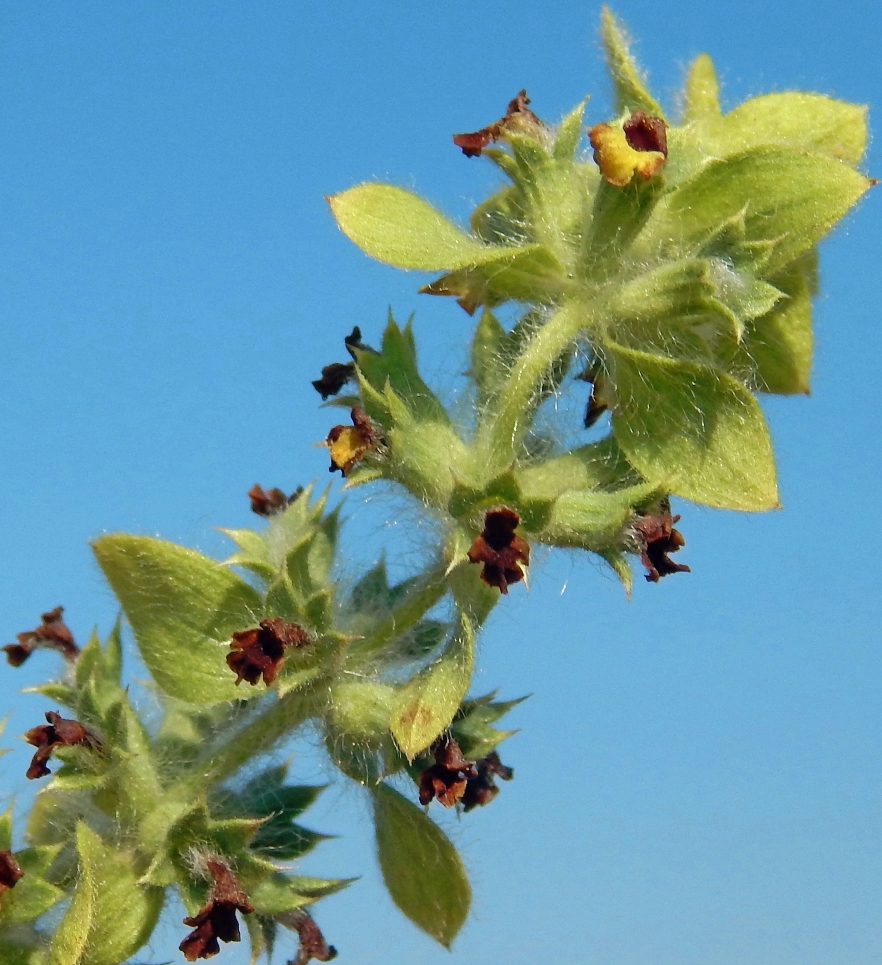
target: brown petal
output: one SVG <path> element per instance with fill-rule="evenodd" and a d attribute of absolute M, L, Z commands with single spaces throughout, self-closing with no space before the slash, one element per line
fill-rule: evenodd
<path fill-rule="evenodd" d="M 248 915 L 254 910 L 238 881 L 227 865 L 218 860 L 209 859 L 206 866 L 214 878 L 208 901 L 195 916 L 184 918 L 183 923 L 195 929 L 179 944 L 179 949 L 188 961 L 211 957 L 220 951 L 218 942 L 240 942 L 240 933 L 236 910 Z"/>
<path fill-rule="evenodd" d="M 274 682 L 284 661 L 285 648 L 291 646 L 299 647 L 310 643 L 308 634 L 298 625 L 277 618 L 262 620 L 257 628 L 233 632 L 231 645 L 232 651 L 226 658 L 228 665 L 237 675 L 237 686 L 243 679 L 255 686 L 262 676 L 267 686 Z"/>
<path fill-rule="evenodd" d="M 680 520 L 680 515 L 673 516 L 668 513 L 647 513 L 638 517 L 632 526 L 640 549 L 641 561 L 647 569 L 646 580 L 650 582 L 658 582 L 661 577 L 678 572 L 690 572 L 689 566 L 673 562 L 668 554 L 678 551 L 685 543 L 685 539 L 679 531 L 673 528 L 674 524 Z"/>
<path fill-rule="evenodd" d="M 303 491 L 303 487 L 298 487 L 289 497 L 281 490 L 275 487 L 266 492 L 259 484 L 255 484 L 247 493 L 251 504 L 251 510 L 257 515 L 268 517 L 284 511 L 288 506 L 299 498 Z"/>
<path fill-rule="evenodd" d="M 6 891 L 14 887 L 18 880 L 20 880 L 24 873 L 9 850 L 2 850 L 0 853 L 0 896 Z"/>
<path fill-rule="evenodd" d="M 468 780 L 467 786 L 461 801 L 466 812 L 478 806 L 484 806 L 494 799 L 499 792 L 499 788 L 495 784 L 494 777 L 497 776 L 506 781 L 513 779 L 514 775 L 513 769 L 502 764 L 497 752 L 494 751 L 477 761 L 475 767 L 476 775 Z"/>
<path fill-rule="evenodd" d="M 453 143 L 459 147 L 467 157 L 478 157 L 491 141 L 495 141 L 508 132 L 520 132 L 534 135 L 544 135 L 547 130 L 546 126 L 527 106 L 530 102 L 525 90 L 521 90 L 509 103 L 504 116 L 491 124 L 475 132 L 453 135 Z"/>
<path fill-rule="evenodd" d="M 529 565 L 529 544 L 514 532 L 520 521 L 517 513 L 506 507 L 486 512 L 483 531 L 474 541 L 467 554 L 470 562 L 484 564 L 481 574 L 482 580 L 489 585 L 497 587 L 504 594 L 508 594 L 508 585 L 518 582 L 524 578 L 524 572 L 520 564 Z"/>
<path fill-rule="evenodd" d="M 431 747 L 436 762 L 422 771 L 419 780 L 419 800 L 424 807 L 436 798 L 444 807 L 451 807 L 461 799 L 466 789 L 468 779 L 478 775 L 473 762 L 465 759 L 457 742 L 448 734 L 439 738 Z"/>
<path fill-rule="evenodd" d="M 17 634 L 18 643 L 7 645 L 2 648 L 6 653 L 8 662 L 13 666 L 20 666 L 36 648 L 41 648 L 58 650 L 68 660 L 75 661 L 80 652 L 72 633 L 62 619 L 63 607 L 59 606 L 41 615 L 41 625 L 32 630 Z"/>
<path fill-rule="evenodd" d="M 62 718 L 58 712 L 46 712 L 47 725 L 40 725 L 29 730 L 24 734 L 26 742 L 38 748 L 26 773 L 27 779 L 35 779 L 51 773 L 46 763 L 55 749 L 60 746 L 85 745 L 94 749 L 99 749 L 101 745 L 97 738 L 77 721 Z"/>
<path fill-rule="evenodd" d="M 297 954 L 294 959 L 289 960 L 288 965 L 306 965 L 313 959 L 320 962 L 329 962 L 337 956 L 337 950 L 326 941 L 319 927 L 309 913 L 302 909 L 297 909 L 277 917 L 278 921 L 297 932 L 299 937 L 299 946 Z"/>

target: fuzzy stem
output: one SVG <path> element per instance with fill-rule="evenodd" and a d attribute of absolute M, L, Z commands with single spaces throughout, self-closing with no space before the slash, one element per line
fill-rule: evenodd
<path fill-rule="evenodd" d="M 532 418 L 531 399 L 554 362 L 571 346 L 590 317 L 590 311 L 584 302 L 573 300 L 566 303 L 535 333 L 513 365 L 500 393 L 489 420 L 479 427 L 477 438 L 477 450 L 486 461 L 484 472 L 490 477 L 504 470 L 511 462 Z"/>
<path fill-rule="evenodd" d="M 351 644 L 348 650 L 348 656 L 359 659 L 372 655 L 388 646 L 392 641 L 416 625 L 434 605 L 442 599 L 448 588 L 445 576 L 446 566 L 442 564 L 428 569 L 421 581 L 422 586 L 408 595 L 406 599 L 386 616 L 368 636 Z"/>
<path fill-rule="evenodd" d="M 327 678 L 320 677 L 301 689 L 295 690 L 274 701 L 268 709 L 254 717 L 220 747 L 211 747 L 193 763 L 189 776 L 181 782 L 194 793 L 227 778 L 258 755 L 267 751 L 280 739 L 289 735 L 315 713 L 318 689 Z"/>

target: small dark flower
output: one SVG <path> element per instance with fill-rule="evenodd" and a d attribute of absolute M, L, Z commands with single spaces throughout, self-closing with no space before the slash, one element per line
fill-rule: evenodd
<path fill-rule="evenodd" d="M 38 748 L 26 773 L 27 779 L 35 779 L 52 773 L 45 764 L 58 746 L 71 746 L 81 744 L 97 750 L 101 743 L 79 722 L 62 718 L 58 712 L 46 712 L 48 724 L 35 727 L 26 732 L 25 739 L 29 744 Z"/>
<path fill-rule="evenodd" d="M 18 643 L 6 645 L 2 648 L 6 653 L 9 664 L 16 667 L 21 665 L 35 649 L 41 648 L 58 650 L 68 660 L 75 661 L 80 652 L 71 632 L 62 619 L 63 607 L 59 606 L 41 615 L 41 625 L 33 630 L 17 634 Z"/>
<path fill-rule="evenodd" d="M 236 911 L 249 915 L 254 909 L 229 867 L 219 860 L 209 859 L 206 866 L 214 879 L 208 901 L 195 916 L 185 918 L 182 923 L 195 929 L 180 944 L 179 949 L 190 962 L 203 958 L 210 958 L 220 952 L 218 941 L 231 942 L 240 942 L 240 934 Z"/>
<path fill-rule="evenodd" d="M 495 784 L 494 776 L 506 781 L 512 780 L 514 776 L 513 769 L 502 764 L 497 752 L 494 751 L 477 761 L 475 765 L 476 775 L 468 780 L 461 802 L 465 811 L 469 811 L 475 807 L 485 805 L 492 801 L 499 792 L 499 787 Z"/>
<path fill-rule="evenodd" d="M 460 148 L 467 157 L 478 157 L 491 141 L 496 141 L 508 131 L 522 132 L 535 135 L 546 131 L 546 126 L 527 106 L 530 102 L 525 90 L 521 90 L 508 104 L 505 115 L 493 123 L 475 132 L 453 135 L 453 143 Z"/>
<path fill-rule="evenodd" d="M 294 959 L 289 960 L 288 965 L 307 965 L 312 959 L 322 962 L 329 962 L 337 956 L 337 950 L 332 946 L 328 944 L 314 919 L 304 909 L 296 909 L 275 917 L 279 922 L 297 932 L 299 937 L 299 946 L 297 954 Z"/>
<path fill-rule="evenodd" d="M 273 684 L 284 661 L 285 649 L 290 646 L 299 647 L 309 643 L 309 638 L 305 630 L 297 624 L 287 622 L 280 618 L 261 620 L 257 628 L 234 632 L 231 644 L 232 651 L 226 658 L 228 665 L 237 675 L 237 686 L 243 679 L 255 686 L 262 676 L 267 685 Z"/>
<path fill-rule="evenodd" d="M 633 524 L 633 528 L 640 550 L 641 561 L 648 571 L 644 576 L 648 582 L 657 582 L 661 577 L 678 572 L 690 572 L 690 566 L 674 563 L 667 554 L 678 551 L 685 544 L 685 540 L 681 533 L 672 527 L 681 519 L 680 515 L 673 516 L 668 513 L 649 513 L 639 516 Z"/>
<path fill-rule="evenodd" d="M 323 400 L 338 394 L 344 385 L 349 381 L 355 378 L 356 368 L 354 363 L 340 363 L 336 362 L 322 368 L 322 378 L 312 382 L 313 387 L 321 394 Z M 378 354 L 376 350 L 361 341 L 361 329 L 355 325 L 352 332 L 344 338 L 344 345 L 351 356 L 357 360 L 356 351 Z"/>
<path fill-rule="evenodd" d="M 325 442 L 330 452 L 331 463 L 329 469 L 332 472 L 338 469 L 345 478 L 356 463 L 360 461 L 368 451 L 377 447 L 380 442 L 380 437 L 366 413 L 358 407 L 352 407 L 350 414 L 353 426 L 338 425 L 331 429 Z"/>
<path fill-rule="evenodd" d="M 666 134 L 666 124 L 663 119 L 647 115 L 643 110 L 636 110 L 623 125 L 623 129 L 628 145 L 635 150 L 643 152 L 658 152 L 667 157 L 668 153 Z"/>
<path fill-rule="evenodd" d="M 0 896 L 6 891 L 14 887 L 17 882 L 24 874 L 24 873 L 9 850 L 2 850 L 0 853 Z"/>
<path fill-rule="evenodd" d="M 355 377 L 355 363 L 335 363 L 322 367 L 320 380 L 312 380 L 312 385 L 321 396 L 323 401 L 332 396 L 336 396 L 345 384 Z"/>
<path fill-rule="evenodd" d="M 508 586 L 523 579 L 524 572 L 520 564 L 529 565 L 529 543 L 513 533 L 520 521 L 518 514 L 510 509 L 505 507 L 486 512 L 483 532 L 474 541 L 468 552 L 469 562 L 484 564 L 481 574 L 482 580 L 489 585 L 497 587 L 504 594 L 508 594 Z"/>
<path fill-rule="evenodd" d="M 251 504 L 251 510 L 257 515 L 268 517 L 284 511 L 287 507 L 298 499 L 303 492 L 303 487 L 298 487 L 289 497 L 281 490 L 275 487 L 266 492 L 259 484 L 255 484 L 247 493 Z"/>
<path fill-rule="evenodd" d="M 474 762 L 466 760 L 463 756 L 459 744 L 447 733 L 436 740 L 431 749 L 435 759 L 435 763 L 422 771 L 419 779 L 419 800 L 422 805 L 427 805 L 436 798 L 444 807 L 451 807 L 461 799 L 466 789 L 468 779 L 477 777 Z"/>

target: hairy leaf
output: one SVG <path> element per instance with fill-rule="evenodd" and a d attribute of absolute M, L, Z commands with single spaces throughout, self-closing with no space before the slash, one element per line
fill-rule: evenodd
<path fill-rule="evenodd" d="M 608 359 L 616 389 L 617 404 L 613 419 L 614 434 L 633 465 L 649 480 L 669 488 L 672 493 L 715 507 L 753 511 L 771 509 L 778 505 L 775 470 L 768 430 L 756 399 L 742 383 L 720 371 L 693 363 L 679 362 L 617 346 L 609 347 Z"/>
<path fill-rule="evenodd" d="M 378 857 L 386 887 L 398 907 L 411 921 L 445 947 L 449 947 L 468 915 L 471 897 L 471 890 L 459 856 L 447 837 L 424 812 L 387 784 L 381 784 L 373 790 L 374 816 Z"/>
<path fill-rule="evenodd" d="M 217 562 L 182 546 L 146 537 L 115 534 L 99 538 L 93 545 L 100 566 L 120 601 L 131 626 L 145 663 L 162 691 L 183 701 L 204 705 L 251 696 L 234 685 L 234 677 L 225 661 L 230 634 L 254 624 L 261 613 L 261 599 L 251 587 Z"/>

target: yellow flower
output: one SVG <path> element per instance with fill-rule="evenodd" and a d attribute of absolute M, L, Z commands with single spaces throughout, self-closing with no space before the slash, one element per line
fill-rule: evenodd
<path fill-rule="evenodd" d="M 594 150 L 594 158 L 607 182 L 616 187 L 623 187 L 630 183 L 636 173 L 648 181 L 664 164 L 667 156 L 666 125 L 662 119 L 649 116 L 642 111 L 637 111 L 628 117 L 614 123 L 599 123 L 589 130 L 589 138 Z"/>

